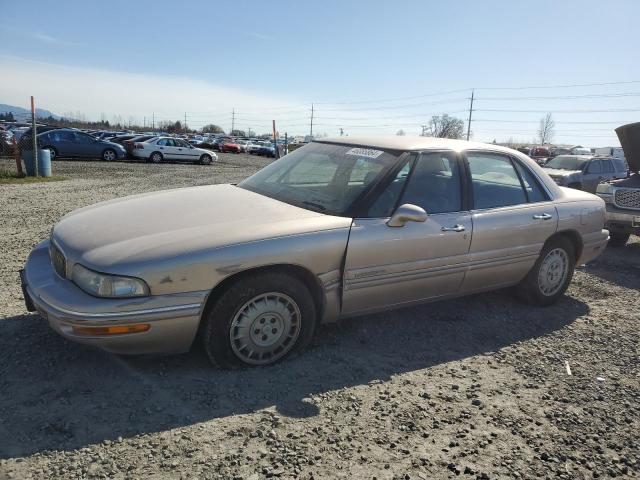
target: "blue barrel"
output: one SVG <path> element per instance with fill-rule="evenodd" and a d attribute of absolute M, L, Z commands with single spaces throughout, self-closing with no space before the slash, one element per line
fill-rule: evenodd
<path fill-rule="evenodd" d="M 49 177 L 52 175 L 51 164 L 51 158 L 49 150 L 38 149 L 38 175 L 44 177 Z M 35 171 L 32 150 L 22 150 L 22 158 L 24 162 L 27 176 L 35 176 Z"/>

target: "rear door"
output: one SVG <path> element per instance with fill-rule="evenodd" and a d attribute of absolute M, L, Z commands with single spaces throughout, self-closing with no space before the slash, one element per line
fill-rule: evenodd
<path fill-rule="evenodd" d="M 465 155 L 473 200 L 471 215 L 473 223 L 473 236 L 470 249 L 468 268 L 462 289 L 465 294 L 497 288 L 518 283 L 533 266 L 545 242 L 557 229 L 558 216 L 550 197 L 534 174 L 518 159 L 505 154 L 482 151 L 467 151 Z"/>
<path fill-rule="evenodd" d="M 470 214 L 467 210 L 461 182 L 463 169 L 457 154 L 448 151 L 413 154 L 371 206 L 367 216 L 354 219 L 349 239 L 345 265 L 343 297 L 343 314 L 347 315 L 453 295 L 459 291 L 464 277 L 473 228 Z M 408 222 L 403 227 L 389 227 L 386 222 L 397 206 L 408 203 L 423 207 L 429 216 L 424 223 Z"/>

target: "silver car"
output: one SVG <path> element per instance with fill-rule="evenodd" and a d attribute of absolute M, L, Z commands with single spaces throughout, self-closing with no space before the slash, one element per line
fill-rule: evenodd
<path fill-rule="evenodd" d="M 186 352 L 197 339 L 203 343 L 211 360 L 220 366 L 263 365 L 277 361 L 308 344 L 317 325 L 356 315 L 514 286 L 519 298 L 532 305 L 547 306 L 564 294 L 576 264 L 586 263 L 601 253 L 608 241 L 603 200 L 591 194 L 557 186 L 536 163 L 517 151 L 492 145 L 432 138 L 390 137 L 343 137 L 313 142 L 272 163 L 237 185 L 213 185 L 154 192 L 104 202 L 69 213 L 53 227 L 50 238 L 35 246 L 21 275 L 27 308 L 47 318 L 51 327 L 68 339 L 124 354 Z"/>

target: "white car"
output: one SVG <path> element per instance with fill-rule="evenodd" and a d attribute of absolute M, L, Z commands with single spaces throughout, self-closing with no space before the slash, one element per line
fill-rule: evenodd
<path fill-rule="evenodd" d="M 190 144 L 186 141 L 181 139 L 170 137 L 161 136 L 155 137 L 143 142 L 136 142 L 132 151 L 134 157 L 144 159 L 154 163 L 160 163 L 164 161 L 176 161 L 206 164 L 210 164 L 214 161 L 218 161 L 217 155 L 211 151 L 197 148 Z"/>

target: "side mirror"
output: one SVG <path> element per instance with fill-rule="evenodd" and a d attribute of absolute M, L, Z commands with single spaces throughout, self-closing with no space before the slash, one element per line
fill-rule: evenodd
<path fill-rule="evenodd" d="M 427 212 L 421 207 L 411 204 L 403 204 L 397 208 L 387 223 L 388 227 L 402 227 L 408 222 L 425 222 L 427 218 Z"/>

